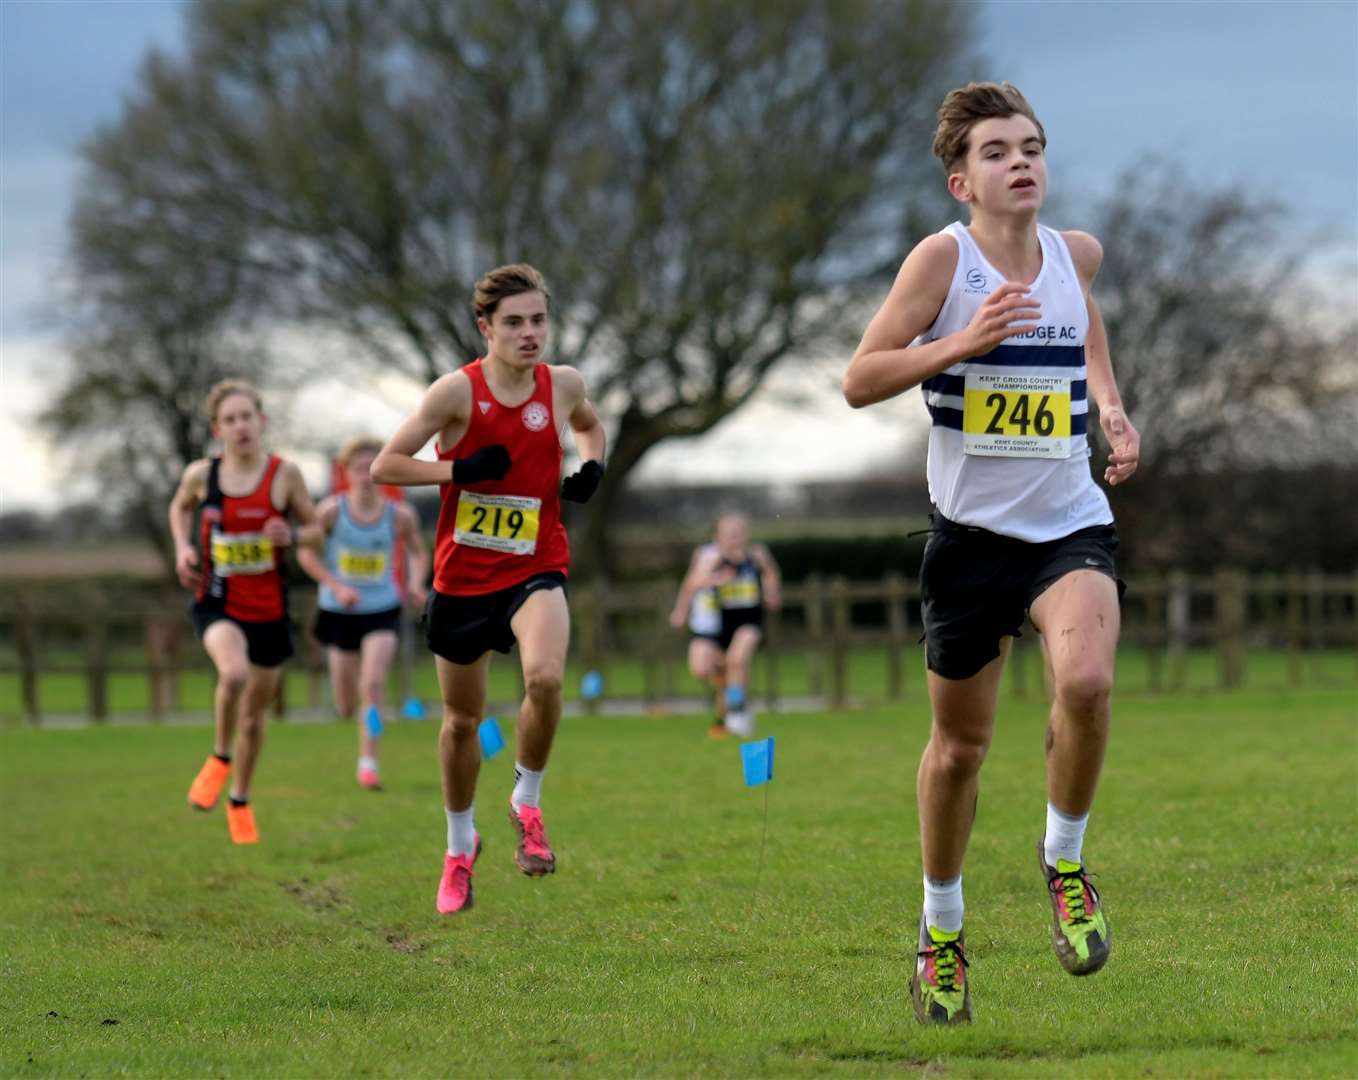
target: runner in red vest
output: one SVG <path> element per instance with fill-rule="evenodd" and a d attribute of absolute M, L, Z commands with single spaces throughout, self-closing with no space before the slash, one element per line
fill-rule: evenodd
<path fill-rule="evenodd" d="M 473 306 L 488 355 L 432 383 L 414 416 L 405 421 L 375 460 L 370 473 L 377 484 L 441 485 L 442 505 L 436 532 L 434 590 L 427 605 L 426 640 L 434 654 L 444 705 L 439 739 L 448 840 L 436 906 L 444 915 L 472 907 L 472 869 L 481 844 L 473 822 L 473 801 L 481 760 L 478 729 L 484 713 L 489 650 L 505 653 L 518 642 L 526 692 L 518 718 L 516 778 L 508 815 L 519 840 L 514 861 L 522 872 L 535 876 L 554 872 L 555 858 L 546 837 L 539 805 L 541 782 L 561 713 L 561 691 L 570 627 L 564 587 L 570 552 L 560 517 L 560 499 L 587 502 L 602 479 L 605 434 L 578 371 L 544 363 L 549 337 L 549 293 L 540 272 L 522 263 L 492 270 L 476 284 Z M 562 482 L 562 437 L 568 425 L 584 465 Z M 438 461 L 416 460 L 415 455 L 435 436 Z"/>
<path fill-rule="evenodd" d="M 227 809 L 228 830 L 235 843 L 257 843 L 258 833 L 249 801 L 250 784 L 263 740 L 266 708 L 277 692 L 283 662 L 292 655 L 283 572 L 283 550 L 292 543 L 320 544 L 324 538 L 298 466 L 265 452 L 261 442 L 266 423 L 258 390 L 246 382 L 227 379 L 213 387 L 206 402 L 214 436 L 222 443 L 222 456 L 197 460 L 186 467 L 168 513 L 179 581 L 196 594 L 190 612 L 193 624 L 217 670 L 214 749 L 191 785 L 187 801 L 196 809 L 211 810 L 229 776 L 232 780 Z M 198 544 L 192 540 L 194 514 L 200 507 Z M 236 737 L 234 763 L 231 751 L 233 733 Z M 289 515 L 301 525 L 297 529 L 288 522 Z"/>

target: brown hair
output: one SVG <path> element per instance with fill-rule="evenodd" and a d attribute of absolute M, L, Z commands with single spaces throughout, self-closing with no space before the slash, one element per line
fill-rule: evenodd
<path fill-rule="evenodd" d="M 949 175 L 958 168 L 968 152 L 968 139 L 971 128 L 980 121 L 991 118 L 1007 118 L 1014 115 L 1024 115 L 1036 125 L 1039 140 L 1045 149 L 1047 142 L 1043 127 L 1023 94 L 1010 83 L 974 82 L 948 92 L 938 111 L 938 123 L 932 147 L 934 155 L 940 158 Z"/>
<path fill-rule="evenodd" d="M 535 291 L 542 293 L 550 306 L 550 294 L 542 274 L 534 267 L 525 263 L 502 266 L 487 272 L 476 284 L 473 297 L 474 312 L 477 318 L 491 319 L 500 302 L 505 298 Z"/>
<path fill-rule="evenodd" d="M 250 398 L 258 412 L 263 413 L 261 394 L 254 385 L 246 381 L 238 379 L 225 379 L 217 383 L 210 389 L 205 402 L 205 411 L 209 420 L 215 424 L 217 418 L 217 414 L 223 401 L 230 396 L 241 394 Z"/>
<path fill-rule="evenodd" d="M 348 468 L 353 458 L 363 452 L 371 452 L 377 455 L 382 449 L 385 443 L 379 438 L 372 435 L 361 434 L 352 437 L 343 444 L 336 457 L 342 467 Z"/>

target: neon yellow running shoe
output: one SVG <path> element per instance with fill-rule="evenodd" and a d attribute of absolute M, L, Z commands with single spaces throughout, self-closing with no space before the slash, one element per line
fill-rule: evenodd
<path fill-rule="evenodd" d="M 965 957 L 963 931 L 948 933 L 926 926 L 922 917 L 916 967 L 911 985 L 912 999 L 916 1014 L 922 1024 L 954 1024 L 972 1021 L 972 1012 L 969 981 L 966 972 L 967 962 Z"/>
<path fill-rule="evenodd" d="M 1111 946 L 1111 934 L 1102 906 L 1099 892 L 1091 882 L 1084 867 L 1061 859 L 1055 869 L 1045 862 L 1044 837 L 1038 844 L 1039 864 L 1044 874 L 1053 911 L 1052 942 L 1057 957 L 1067 972 L 1077 976 L 1093 974 L 1107 962 Z"/>

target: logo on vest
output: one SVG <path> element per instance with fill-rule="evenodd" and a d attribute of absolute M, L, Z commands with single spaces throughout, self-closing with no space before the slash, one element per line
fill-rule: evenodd
<path fill-rule="evenodd" d="M 987 279 L 984 273 L 980 269 L 973 268 L 967 272 L 965 280 L 969 290 L 976 291 L 984 290 L 987 283 Z"/>
<path fill-rule="evenodd" d="M 481 413 L 484 415 L 488 412 L 491 406 L 491 402 L 482 400 L 477 403 Z"/>
<path fill-rule="evenodd" d="M 535 401 L 527 404 L 522 411 L 522 419 L 525 426 L 531 431 L 541 431 L 546 427 L 549 421 L 548 411 L 544 405 Z"/>
<path fill-rule="evenodd" d="M 238 510 L 238 516 L 242 519 L 255 519 L 262 518 L 268 515 L 269 511 L 262 508 L 254 507 L 243 507 Z"/>

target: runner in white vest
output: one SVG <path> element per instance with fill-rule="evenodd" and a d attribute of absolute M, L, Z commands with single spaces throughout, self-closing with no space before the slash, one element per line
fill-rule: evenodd
<path fill-rule="evenodd" d="M 933 148 L 948 172 L 948 191 L 970 210 L 970 219 L 923 239 L 907 257 L 885 302 L 870 323 L 844 377 L 844 397 L 855 408 L 886 400 L 920 385 L 931 417 L 927 472 L 935 513 L 920 572 L 933 722 L 917 777 L 925 897 L 912 995 L 919 1019 L 937 1024 L 970 1020 L 971 1000 L 962 929 L 962 865 L 975 813 L 979 771 L 992 735 L 1001 673 L 1010 640 L 1028 615 L 1042 637 L 1054 693 L 1047 736 L 1047 819 L 1037 853 L 1053 915 L 1052 944 L 1065 969 L 1078 976 L 1098 971 L 1109 955 L 1108 918 L 1086 871 L 1081 847 L 1107 741 L 1121 586 L 1112 560 L 1117 540 L 1107 499 L 1090 474 L 1088 428 L 1091 399 L 1111 451 L 1104 479 L 1112 487 L 1136 472 L 1140 438 L 1122 410 L 1102 321 L 1090 291 L 1103 256 L 1099 243 L 1085 232 L 1056 232 L 1036 222 L 1046 193 L 1045 132 L 1022 94 L 1009 84 L 982 83 L 953 90 L 943 101 Z"/>

